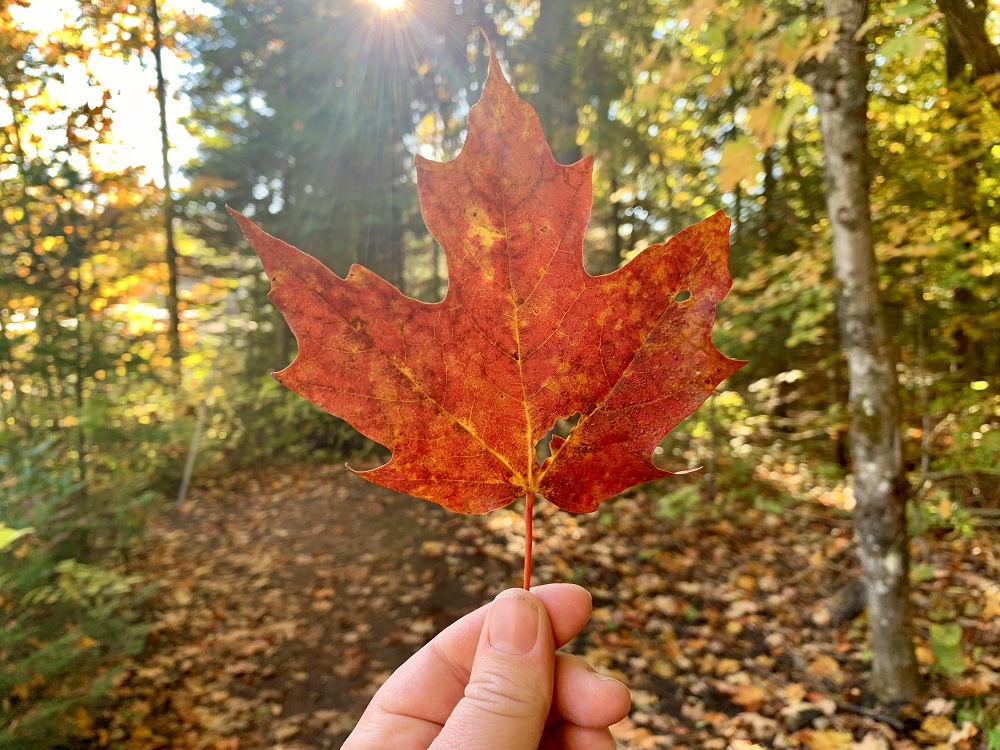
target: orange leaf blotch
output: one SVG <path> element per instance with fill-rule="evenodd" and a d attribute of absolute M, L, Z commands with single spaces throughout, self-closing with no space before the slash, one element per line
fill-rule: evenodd
<path fill-rule="evenodd" d="M 493 55 L 482 100 L 471 109 L 467 140 L 459 156 L 447 164 L 417 159 L 419 200 L 427 227 L 447 253 L 450 286 L 442 303 L 426 304 L 407 297 L 376 275 L 356 265 L 343 280 L 312 258 L 263 232 L 247 219 L 234 213 L 272 281 L 272 298 L 298 340 L 299 354 L 278 380 L 393 451 L 389 464 L 360 475 L 373 482 L 467 513 L 486 512 L 535 491 L 567 511 L 592 512 L 602 500 L 637 483 L 668 474 L 649 461 L 654 445 L 743 363 L 723 357 L 710 341 L 716 306 L 732 285 L 727 268 L 729 221 L 721 212 L 660 245 L 649 247 L 616 273 L 591 278 L 584 269 L 581 250 L 592 201 L 592 158 L 565 167 L 555 163 L 534 111 L 515 95 Z M 582 416 L 567 440 L 553 439 L 551 457 L 539 467 L 534 447 L 557 418 L 577 413 Z"/>

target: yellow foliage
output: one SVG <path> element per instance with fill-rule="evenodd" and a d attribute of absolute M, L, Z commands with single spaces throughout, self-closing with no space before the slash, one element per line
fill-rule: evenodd
<path fill-rule="evenodd" d="M 719 187 L 723 192 L 730 192 L 741 182 L 751 178 L 755 181 L 760 169 L 757 159 L 758 149 L 747 138 L 739 138 L 729 142 L 724 146 L 720 160 Z"/>

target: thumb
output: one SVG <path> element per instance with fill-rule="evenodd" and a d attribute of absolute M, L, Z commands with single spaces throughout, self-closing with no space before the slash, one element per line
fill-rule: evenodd
<path fill-rule="evenodd" d="M 535 596 L 524 590 L 512 589 L 501 593 L 491 605 L 481 636 L 465 694 L 451 714 L 430 750 L 535 750 L 540 742 L 552 701 L 555 655 L 551 626 L 546 609 Z"/>

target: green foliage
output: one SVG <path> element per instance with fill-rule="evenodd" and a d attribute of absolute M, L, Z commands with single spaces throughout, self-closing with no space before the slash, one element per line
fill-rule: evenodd
<path fill-rule="evenodd" d="M 139 581 L 138 577 L 126 577 L 112 570 L 68 559 L 59 561 L 55 566 L 56 578 L 53 584 L 39 587 L 27 593 L 22 599 L 22 603 L 30 606 L 37 604 L 47 605 L 70 604 L 91 610 L 117 609 L 124 603 L 124 599 L 134 591 Z"/>
<path fill-rule="evenodd" d="M 20 538 L 34 532 L 34 529 L 31 527 L 19 529 L 14 529 L 0 524 L 0 551 Z"/>
<path fill-rule="evenodd" d="M 127 548 L 139 525 L 128 518 L 139 512 L 149 498 L 123 499 L 120 493 L 91 494 L 92 488 L 74 480 L 71 469 L 64 466 L 64 451 L 58 442 L 51 438 L 20 451 L 8 445 L 0 456 L 2 503 L 0 507 L 0 527 L 33 527 L 33 533 L 12 540 L 0 553 L 0 607 L 6 623 L 0 631 L 0 694 L 8 696 L 0 707 L 0 748 L 48 748 L 78 739 L 73 723 L 64 721 L 68 711 L 78 711 L 100 699 L 109 687 L 115 664 L 143 649 L 145 630 L 139 615 L 146 592 L 139 578 L 122 573 L 118 551 Z"/>
<path fill-rule="evenodd" d="M 957 387 L 948 389 L 948 395 L 940 398 L 935 406 L 945 414 L 940 429 L 951 438 L 941 447 L 939 467 L 960 466 L 967 469 L 984 468 L 995 468 L 996 458 L 1000 453 L 1000 384 L 992 389 L 987 380 L 968 383 L 957 383 Z"/>
<path fill-rule="evenodd" d="M 960 724 L 966 722 L 971 722 L 979 728 L 985 738 L 986 744 L 986 750 L 1000 750 L 1000 696 L 995 694 L 987 696 L 977 696 L 958 700 L 956 706 L 955 721 Z"/>
<path fill-rule="evenodd" d="M 968 669 L 962 650 L 962 627 L 957 623 L 945 623 L 930 625 L 929 644 L 935 659 L 934 670 L 948 677 L 959 677 Z"/>
<path fill-rule="evenodd" d="M 657 517 L 671 520 L 684 519 L 700 509 L 702 503 L 701 492 L 697 484 L 687 483 L 660 497 L 656 500 L 655 513 Z"/>
<path fill-rule="evenodd" d="M 376 447 L 343 421 L 334 418 L 311 403 L 284 388 L 268 375 L 243 383 L 234 384 L 215 405 L 215 412 L 207 432 L 208 444 L 204 447 L 208 455 L 216 454 L 231 467 L 243 467 L 278 458 L 295 456 L 334 457 L 364 456 Z"/>
<path fill-rule="evenodd" d="M 933 536 L 951 532 L 962 539 L 970 539 L 975 533 L 977 518 L 959 504 L 954 502 L 946 490 L 938 489 L 932 491 L 928 496 L 910 504 L 910 533 L 914 536 L 926 535 Z"/>

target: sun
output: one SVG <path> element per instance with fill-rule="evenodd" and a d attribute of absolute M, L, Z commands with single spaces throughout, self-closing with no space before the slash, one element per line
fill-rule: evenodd
<path fill-rule="evenodd" d="M 380 11 L 385 12 L 399 11 L 403 9 L 406 0 L 370 0 Z"/>

